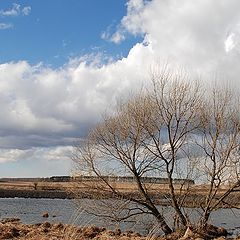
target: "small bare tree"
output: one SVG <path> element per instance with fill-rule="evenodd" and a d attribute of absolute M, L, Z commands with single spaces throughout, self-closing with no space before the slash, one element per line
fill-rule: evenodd
<path fill-rule="evenodd" d="M 239 151 L 240 147 L 240 126 L 239 103 L 237 97 L 228 89 L 223 89 L 219 88 L 214 88 L 210 94 L 208 93 L 205 99 L 205 104 L 201 111 L 201 126 L 199 129 L 201 138 L 197 142 L 198 145 L 203 151 L 199 164 L 199 171 L 203 172 L 203 177 L 202 181 L 207 183 L 207 192 L 205 195 L 205 201 L 201 206 L 203 212 L 201 221 L 201 225 L 205 226 L 212 211 L 224 205 L 227 205 L 234 208 L 234 203 L 230 203 L 232 202 L 229 197 L 240 185 Z"/>

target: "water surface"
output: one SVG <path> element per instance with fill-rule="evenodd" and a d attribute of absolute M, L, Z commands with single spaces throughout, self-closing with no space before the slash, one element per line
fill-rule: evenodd
<path fill-rule="evenodd" d="M 15 198 L 0 198 L 0 218 L 6 218 L 13 217 L 20 218 L 22 222 L 27 224 L 36 223 L 47 221 L 54 223 L 59 222 L 84 226 L 87 225 L 95 225 L 113 228 L 114 227 L 120 227 L 124 230 L 134 230 L 145 235 L 151 226 L 151 220 L 149 217 L 145 217 L 136 222 L 130 221 L 125 222 L 118 225 L 106 220 L 102 221 L 98 218 L 86 213 L 83 208 L 79 207 L 74 200 L 64 199 L 49 199 Z M 213 211 L 210 222 L 214 225 L 225 228 L 229 231 L 235 233 L 233 235 L 240 234 L 240 210 L 234 209 L 221 209 L 214 212 Z M 168 214 L 167 219 L 172 219 L 172 211 L 170 207 L 165 207 L 161 209 Z M 186 211 L 191 212 L 192 219 L 197 217 L 197 211 L 192 209 L 186 209 Z M 42 215 L 45 211 L 49 213 L 49 218 L 43 218 Z"/>

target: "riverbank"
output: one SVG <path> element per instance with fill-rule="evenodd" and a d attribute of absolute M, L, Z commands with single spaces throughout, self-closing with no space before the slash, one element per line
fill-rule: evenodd
<path fill-rule="evenodd" d="M 38 198 L 59 199 L 70 199 L 74 198 L 73 191 L 72 192 L 73 187 L 71 183 L 65 182 L 53 182 L 55 183 L 47 182 L 35 182 L 27 181 L 29 182 L 13 181 L 8 181 L 10 182 L 4 181 L 6 182 L 0 182 L 0 198 L 16 198 L 14 197 L 23 198 Z"/>
<path fill-rule="evenodd" d="M 41 223 L 37 224 L 22 224 L 19 219 L 6 219 L 0 221 L 0 240 L 12 239 L 19 240 L 58 240 L 62 239 L 67 240 L 84 240 L 91 239 L 106 240 L 110 239 L 115 240 L 113 239 L 126 240 L 134 240 L 132 239 L 138 240 L 145 239 L 138 234 L 133 232 L 126 232 L 122 233 L 119 229 L 113 231 L 98 227 L 94 226 L 82 227 L 78 227 L 70 225 L 60 223 L 56 223 L 52 224 L 48 222 Z"/>
<path fill-rule="evenodd" d="M 90 192 L 92 182 L 85 182 L 51 182 L 47 181 L 33 182 L 29 181 L 25 182 L 17 181 L 7 181 L 3 182 L 0 182 L 0 198 L 37 198 L 60 199 L 87 198 L 94 198 L 94 194 Z M 197 207 L 205 205 L 205 200 L 208 189 L 206 185 L 192 185 L 190 190 L 182 189 L 181 186 L 175 185 L 176 196 L 180 199 L 184 196 L 184 207 Z M 169 189 L 167 184 L 152 184 L 148 186 L 150 194 L 154 203 L 159 205 L 166 206 L 171 205 L 171 197 L 169 193 Z M 121 194 L 129 197 L 133 196 L 136 197 L 140 196 L 135 183 L 121 182 L 114 183 L 116 188 Z M 225 200 L 229 205 L 223 203 L 219 206 L 223 208 L 228 208 L 235 205 L 239 205 L 240 189 L 231 193 Z M 97 192 L 97 197 L 101 196 L 107 198 L 112 198 L 112 192 Z M 227 190 L 225 188 L 221 188 L 216 198 L 216 199 Z"/>
<path fill-rule="evenodd" d="M 73 198 L 73 194 L 71 194 L 65 191 L 57 190 L 25 190 L 15 189 L 17 190 L 11 189 L 0 189 L 0 198 L 16 198 L 14 197 L 22 198 L 40 198 L 59 199 L 71 199 Z"/>
<path fill-rule="evenodd" d="M 123 232 L 119 229 L 114 230 L 108 230 L 104 228 L 94 226 L 80 227 L 75 226 L 66 224 L 58 223 L 51 223 L 47 222 L 35 224 L 22 224 L 19 219 L 13 218 L 9 219 L 4 219 L 0 221 L 0 240 L 14 239 L 17 240 L 57 240 L 61 239 L 66 240 L 90 240 L 88 239 L 99 240 L 151 240 L 190 240 L 219 239 L 217 240 L 230 239 L 240 240 L 240 237 L 230 238 L 232 237 L 212 237 L 194 233 L 188 228 L 186 232 L 178 231 L 173 233 L 165 237 L 161 236 L 157 236 L 153 234 L 146 236 L 142 236 L 139 234 L 131 231 Z"/>

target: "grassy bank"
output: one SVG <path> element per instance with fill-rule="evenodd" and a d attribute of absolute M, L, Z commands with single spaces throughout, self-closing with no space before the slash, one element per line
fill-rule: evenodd
<path fill-rule="evenodd" d="M 123 232 L 119 229 L 111 230 L 94 226 L 79 227 L 60 223 L 52 223 L 47 222 L 36 224 L 22 224 L 19 219 L 4 219 L 0 221 L 0 240 L 14 239 L 17 240 L 83 240 L 87 240 L 91 239 L 96 240 L 142 240 L 193 240 L 216 239 L 220 240 L 227 239 L 232 239 L 239 240 L 240 237 L 234 237 L 236 238 L 229 237 L 217 236 L 212 236 L 208 233 L 197 233 L 193 231 L 189 228 L 185 231 L 178 230 L 170 235 L 166 236 L 159 236 L 152 234 L 147 235 L 149 236 L 142 236 L 139 234 L 131 231 Z"/>

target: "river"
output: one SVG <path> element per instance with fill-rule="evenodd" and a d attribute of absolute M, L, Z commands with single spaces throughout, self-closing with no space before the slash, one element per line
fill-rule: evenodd
<path fill-rule="evenodd" d="M 27 224 L 32 223 L 37 223 L 46 221 L 53 222 L 60 222 L 68 224 L 83 225 L 81 226 L 91 225 L 95 225 L 107 227 L 112 228 L 116 227 L 116 223 L 112 223 L 107 221 L 106 220 L 102 221 L 98 218 L 86 213 L 81 207 L 79 207 L 74 200 L 64 199 L 43 199 L 21 198 L 0 198 L 0 218 L 11 218 L 13 217 L 20 218 L 22 222 Z M 211 223 L 217 226 L 226 228 L 230 232 L 231 232 L 235 235 L 240 235 L 240 210 L 234 209 L 221 209 L 212 213 L 211 219 Z M 117 227 L 121 227 L 124 230 L 134 230 L 139 232 L 145 235 L 149 229 L 151 225 L 149 219 L 136 222 L 128 222 L 122 223 Z M 47 219 L 41 216 L 45 212 L 49 212 L 49 218 Z M 171 210 L 164 207 L 166 212 L 169 214 L 169 220 L 171 217 Z M 192 217 L 196 216 L 196 211 L 192 211 Z M 189 209 L 185 211 L 190 211 Z"/>

